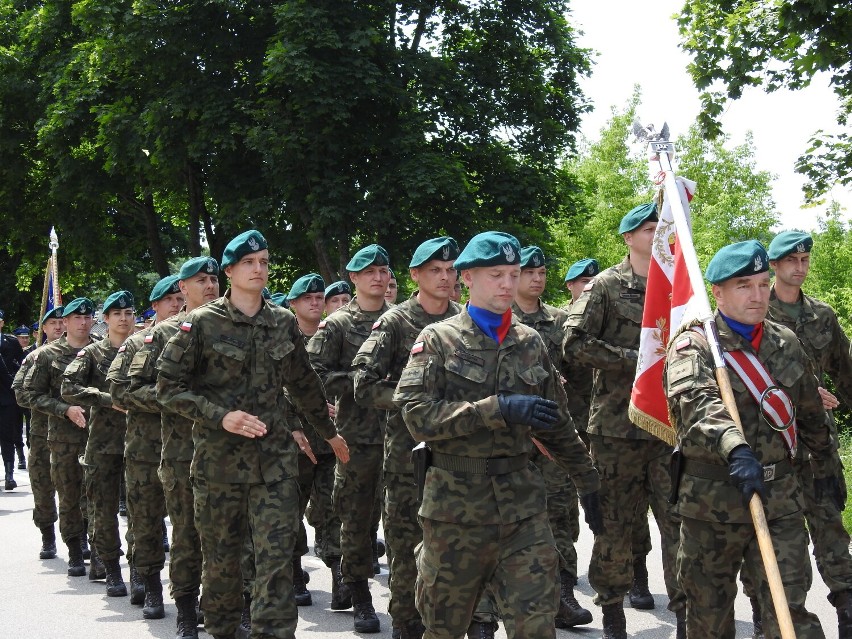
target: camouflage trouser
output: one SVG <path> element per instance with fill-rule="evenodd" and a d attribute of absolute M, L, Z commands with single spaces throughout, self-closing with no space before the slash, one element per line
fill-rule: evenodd
<path fill-rule="evenodd" d="M 90 525 L 91 536 L 101 560 L 112 560 L 120 557 L 121 545 L 118 518 L 119 490 L 121 476 L 123 472 L 124 459 L 122 454 L 110 454 L 90 453 L 86 455 L 85 474 L 91 505 L 92 503 Z"/>
<path fill-rule="evenodd" d="M 294 478 L 268 484 L 234 484 L 213 482 L 194 478 L 193 486 L 196 523 L 201 541 L 203 561 L 202 580 L 204 596 L 205 628 L 210 635 L 232 636 L 239 624 L 243 605 L 243 575 L 242 562 L 247 533 L 250 529 L 254 548 L 254 562 L 257 578 L 254 584 L 251 609 L 253 637 L 269 635 L 281 639 L 294 639 L 297 620 L 297 610 L 293 596 L 292 556 L 298 528 L 297 510 L 298 488 Z"/>
<path fill-rule="evenodd" d="M 753 577 L 763 613 L 764 634 L 768 637 L 781 637 L 774 615 L 766 612 L 774 609 L 756 538 L 753 524 L 723 524 L 684 517 L 681 526 L 681 541 L 677 559 L 678 579 L 684 590 L 687 600 L 687 636 L 714 639 L 735 639 L 734 604 L 737 592 L 736 577 L 742 561 L 744 570 Z M 807 559 L 807 535 L 800 512 L 768 523 L 797 639 L 825 639 L 818 617 L 806 611 L 805 602 L 812 579 L 810 563 Z"/>
<path fill-rule="evenodd" d="M 556 586 L 559 562 L 546 513 L 543 512 L 513 524 L 473 526 L 422 519 L 423 541 L 417 550 L 416 604 L 426 629 L 424 639 L 455 639 L 464 637 L 478 601 L 487 588 L 493 593 L 502 614 L 508 639 L 551 639 L 555 637 L 555 621 L 559 592 Z"/>
<path fill-rule="evenodd" d="M 88 516 L 88 500 L 85 493 L 83 469 L 79 462 L 79 457 L 84 451 L 86 443 L 74 443 L 49 441 L 50 452 L 51 478 L 56 489 L 58 497 L 59 526 L 61 538 L 67 543 L 70 539 L 82 537 L 84 529 L 83 519 Z"/>
<path fill-rule="evenodd" d="M 547 496 L 547 512 L 560 561 L 560 570 L 567 571 L 575 581 L 577 577 L 577 554 L 574 545 L 579 537 L 579 509 L 577 492 L 568 474 L 553 462 L 536 450 L 530 459 L 539 469 L 545 481 Z"/>
<path fill-rule="evenodd" d="M 648 520 L 649 502 L 648 495 L 644 493 L 640 493 L 640 498 L 637 508 L 637 515 L 632 530 L 632 536 L 631 547 L 634 560 L 643 559 L 652 551 L 652 542 L 650 536 L 650 529 Z"/>
<path fill-rule="evenodd" d="M 381 515 L 377 494 L 382 488 L 383 445 L 349 445 L 350 460 L 347 464 L 337 463 L 335 471 L 334 506 L 341 523 L 340 539 L 342 554 L 341 570 L 345 582 L 353 582 L 374 577 L 373 560 L 373 534 Z"/>
<path fill-rule="evenodd" d="M 340 540 L 340 520 L 334 512 L 332 501 L 336 458 L 333 453 L 317 455 L 316 466 L 305 455 L 299 454 L 299 472 L 298 481 L 300 493 L 300 523 L 299 538 L 294 552 L 300 556 L 308 553 L 307 536 L 303 520 L 310 499 L 311 505 L 311 524 L 317 532 L 317 536 L 321 541 L 318 545 L 316 554 L 328 565 L 333 559 L 341 557 Z"/>
<path fill-rule="evenodd" d="M 200 540 L 195 524 L 194 506 L 192 486 L 189 476 L 191 462 L 162 460 L 158 473 L 163 487 L 166 505 L 172 528 L 172 536 L 169 561 L 169 581 L 170 593 L 173 599 L 188 595 L 197 596 L 200 590 L 202 562 Z"/>
<path fill-rule="evenodd" d="M 162 525 L 166 512 L 165 499 L 162 484 L 158 475 L 158 464 L 128 459 L 125 461 L 126 497 L 128 516 L 128 561 L 133 563 L 140 575 L 144 576 L 159 573 L 165 565 Z"/>
<path fill-rule="evenodd" d="M 600 499 L 604 522 L 604 533 L 595 536 L 589 571 L 589 581 L 596 592 L 595 603 L 602 605 L 620 602 L 631 586 L 633 571 L 632 529 L 638 516 L 647 518 L 647 507 L 641 514 L 637 510 L 645 498 L 649 501 L 660 531 L 664 578 L 669 599 L 669 609 L 673 611 L 683 608 L 685 600 L 676 580 L 675 565 L 679 540 L 680 519 L 668 502 L 670 491 L 669 463 L 672 447 L 659 440 L 634 440 L 591 435 L 591 452 L 601 479 Z"/>
<path fill-rule="evenodd" d="M 51 476 L 50 451 L 46 437 L 31 434 L 28 456 L 28 472 L 34 500 L 33 521 L 38 528 L 51 526 L 57 521 L 58 517 L 56 502 L 56 491 Z"/>

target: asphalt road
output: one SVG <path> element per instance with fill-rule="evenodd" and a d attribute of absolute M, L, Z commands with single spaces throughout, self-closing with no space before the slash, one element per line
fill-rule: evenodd
<path fill-rule="evenodd" d="M 90 582 L 87 577 L 73 578 L 67 576 L 67 551 L 60 542 L 58 558 L 39 561 L 40 536 L 31 519 L 32 499 L 27 472 L 15 471 L 18 489 L 0 494 L 0 632 L 6 637 L 25 636 L 29 639 L 94 639 L 119 637 L 123 639 L 173 639 L 176 611 L 165 587 L 166 615 L 164 620 L 148 621 L 142 618 L 141 607 L 130 606 L 128 598 L 107 598 L 103 582 Z M 319 559 L 310 554 L 303 558 L 303 565 L 310 575 L 309 588 L 313 596 L 313 606 L 301 608 L 297 636 L 315 639 L 359 636 L 352 629 L 351 612 L 330 611 L 330 572 Z M 658 606 L 652 611 L 626 610 L 629 636 L 639 639 L 668 639 L 674 637 L 674 615 L 667 611 L 658 545 L 649 557 L 650 587 Z M 592 591 L 586 576 L 592 541 L 591 534 L 584 529 L 578 548 L 581 576 L 576 595 L 581 604 L 594 612 L 593 624 L 570 631 L 556 631 L 559 638 L 601 636 L 601 611 L 591 603 Z M 814 569 L 815 582 L 808 599 L 808 608 L 820 616 L 828 639 L 837 639 L 836 613 L 826 600 L 827 590 Z M 387 564 L 382 562 L 382 573 L 371 584 L 371 590 L 382 628 L 375 637 L 391 637 L 391 621 L 388 613 Z M 737 638 L 752 637 L 751 612 L 748 600 L 741 593 L 736 604 Z M 656 528 L 652 528 L 653 539 L 658 539 Z M 123 562 L 125 581 L 129 570 Z M 126 521 L 120 517 L 123 535 Z M 506 637 L 501 625 L 498 637 Z"/>

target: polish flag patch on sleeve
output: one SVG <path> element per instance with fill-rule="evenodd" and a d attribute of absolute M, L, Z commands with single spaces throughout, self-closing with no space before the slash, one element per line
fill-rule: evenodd
<path fill-rule="evenodd" d="M 424 349 L 424 342 L 420 341 L 415 343 L 412 347 L 410 352 L 412 356 L 422 352 Z"/>
<path fill-rule="evenodd" d="M 677 351 L 681 350 L 685 348 L 691 344 L 691 341 L 689 337 L 684 337 L 676 342 L 675 347 Z"/>
<path fill-rule="evenodd" d="M 372 326 L 372 330 L 374 330 L 380 327 L 381 323 L 381 320 L 377 320 Z"/>
<path fill-rule="evenodd" d="M 181 324 L 180 329 L 185 332 L 190 332 L 192 327 L 192 323 L 187 321 L 185 321 Z"/>
<path fill-rule="evenodd" d="M 322 320 L 318 325 L 318 329 L 321 329 L 325 327 L 327 323 L 326 320 Z"/>
<path fill-rule="evenodd" d="M 145 344 L 149 344 L 153 342 L 153 335 L 150 334 L 145 336 L 144 341 Z"/>
<path fill-rule="evenodd" d="M 122 353 L 125 352 L 126 348 L 126 344 L 123 344 L 119 347 L 118 352 L 118 353 Z"/>
<path fill-rule="evenodd" d="M 82 350 L 82 349 L 77 353 L 76 357 L 83 357 L 85 354 L 85 350 Z"/>

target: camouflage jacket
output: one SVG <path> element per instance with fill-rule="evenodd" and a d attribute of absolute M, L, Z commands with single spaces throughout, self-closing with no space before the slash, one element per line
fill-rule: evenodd
<path fill-rule="evenodd" d="M 126 458 L 138 462 L 159 463 L 161 455 L 162 443 L 159 411 L 153 413 L 137 404 L 130 392 L 130 372 L 137 361 L 136 356 L 142 347 L 151 340 L 153 325 L 129 337 L 119 349 L 118 353 L 107 374 L 107 379 L 110 383 L 110 392 L 115 403 L 127 410 L 126 418 L 127 428 L 124 452 Z"/>
<path fill-rule="evenodd" d="M 771 428 L 760 414 L 758 406 L 737 374 L 729 370 L 731 384 L 745 435 L 737 430 L 722 400 L 715 378 L 712 356 L 705 335 L 689 330 L 672 339 L 668 348 L 664 379 L 671 413 L 677 426 L 679 446 L 686 461 L 676 510 L 682 515 L 690 518 L 727 523 L 750 523 L 751 518 L 738 490 L 726 475 L 728 456 L 735 447 L 747 443 L 764 466 L 781 463 L 787 465 L 788 452 L 780 434 Z M 815 476 L 825 476 L 829 467 L 825 462 L 831 457 L 834 446 L 824 425 L 825 415 L 810 360 L 792 331 L 771 321 L 765 321 L 763 337 L 757 354 L 779 386 L 789 394 L 796 408 L 800 440 L 812 451 Z M 771 520 L 797 512 L 803 508 L 796 474 L 789 473 L 766 483 L 768 497 L 766 507 L 767 519 Z M 743 350 L 754 352 L 751 346 L 729 328 L 718 312 L 716 318 L 721 347 L 724 351 Z M 720 479 L 707 478 L 708 472 L 690 471 L 692 461 L 719 471 Z"/>
<path fill-rule="evenodd" d="M 33 349 L 26 355 L 22 363 L 21 367 L 16 374 L 12 384 L 12 388 L 19 406 L 32 409 L 32 399 L 24 387 L 24 381 L 29 371 L 33 366 L 36 360 L 36 356 Z M 30 436 L 35 436 L 45 438 L 48 436 L 48 415 L 40 410 L 32 410 L 29 422 Z"/>
<path fill-rule="evenodd" d="M 415 443 L 404 423 L 402 416 L 393 400 L 394 391 L 409 358 L 410 351 L 422 329 L 429 325 L 458 314 L 461 310 L 461 306 L 450 300 L 446 313 L 438 316 L 429 315 L 416 299 L 416 290 L 409 299 L 397 305 L 382 315 L 374 325 L 370 336 L 361 347 L 353 362 L 356 368 L 354 391 L 356 401 L 361 405 L 389 411 L 385 429 L 384 450 L 384 470 L 401 474 L 413 472 L 410 456 Z"/>
<path fill-rule="evenodd" d="M 528 458 L 533 449 L 531 433 L 548 448 L 559 465 L 570 474 L 580 494 L 598 490 L 599 480 L 585 447 L 578 436 L 567 409 L 566 398 L 557 372 L 550 362 L 545 345 L 538 333 L 514 320 L 505 339 L 499 345 L 476 325 L 464 309 L 459 315 L 425 328 L 412 349 L 410 359 L 400 378 L 393 400 L 402 411 L 403 418 L 415 441 L 428 441 L 434 456 L 449 455 L 464 458 Z M 507 524 L 521 520 L 546 510 L 545 480 L 528 460 L 522 469 L 495 476 L 449 471 L 434 465 L 428 470 L 420 515 L 427 518 L 469 525 Z M 497 393 L 538 395 L 557 402 L 563 418 L 550 429 L 532 431 L 529 427 L 505 422 L 499 407 Z"/>
<path fill-rule="evenodd" d="M 572 358 L 565 358 L 561 352 L 558 366 L 562 374 L 570 411 L 576 427 L 578 431 L 587 431 L 592 390 L 596 373 L 594 367 L 579 362 Z M 565 310 L 568 315 L 573 304 L 569 305 Z M 566 328 L 563 324 L 563 336 Z"/>
<path fill-rule="evenodd" d="M 312 365 L 322 380 L 328 396 L 336 405 L 336 424 L 338 432 L 345 438 L 348 444 L 379 445 L 383 444 L 385 415 L 378 409 L 361 406 L 355 403 L 354 392 L 355 369 L 353 361 L 360 347 L 370 335 L 374 323 L 390 307 L 385 303 L 380 310 L 367 312 L 360 309 L 357 297 L 340 308 L 319 324 L 318 332 L 311 338 L 307 347 Z"/>
<path fill-rule="evenodd" d="M 284 386 L 311 424 L 326 440 L 337 434 L 330 420 L 321 382 L 309 364 L 302 337 L 292 313 L 278 306 L 264 302 L 255 317 L 248 317 L 233 305 L 228 291 L 225 296 L 204 305 L 187 314 L 174 336 L 170 338 L 158 360 L 157 396 L 164 408 L 177 412 L 194 421 L 193 430 L 194 451 L 190 473 L 195 477 L 225 483 L 270 483 L 297 475 L 297 449 L 281 407 Z M 263 438 L 249 439 L 226 431 L 221 423 L 225 415 L 234 410 L 242 410 L 256 416 L 267 425 L 267 433 Z"/>
<path fill-rule="evenodd" d="M 106 378 L 109 368 L 118 352 L 118 348 L 111 345 L 109 339 L 105 338 L 92 343 L 80 350 L 74 360 L 69 363 L 64 372 L 61 387 L 62 398 L 72 404 L 89 407 L 87 425 L 89 433 L 86 446 L 85 463 L 94 463 L 93 454 L 123 455 L 126 430 L 126 414 L 113 408 L 113 401 L 109 391 L 109 383 Z"/>
<path fill-rule="evenodd" d="M 330 445 L 323 439 L 319 435 L 312 427 L 305 428 L 306 419 L 304 420 L 290 398 L 286 388 L 284 392 L 286 399 L 286 412 L 288 425 L 294 430 L 302 430 L 308 440 L 312 450 L 315 455 L 333 455 L 334 453 Z M 306 348 L 311 338 L 303 333 L 301 333 Z"/>
<path fill-rule="evenodd" d="M 620 438 L 657 440 L 654 436 L 634 425 L 628 417 L 628 406 L 635 376 L 647 278 L 634 274 L 628 257 L 622 262 L 600 273 L 571 307 L 565 326 L 564 359 L 567 365 L 582 364 L 598 369 L 593 381 L 588 428 L 588 433 Z"/>

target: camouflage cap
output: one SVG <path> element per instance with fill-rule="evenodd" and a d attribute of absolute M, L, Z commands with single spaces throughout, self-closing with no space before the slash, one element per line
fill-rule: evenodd
<path fill-rule="evenodd" d="M 705 278 L 713 284 L 718 284 L 735 277 L 750 276 L 768 271 L 768 254 L 760 242 L 756 240 L 748 240 L 726 246 L 721 249 L 713 256 L 705 272 Z"/>
<path fill-rule="evenodd" d="M 104 302 L 102 311 L 105 316 L 110 310 L 119 309 L 132 308 L 134 305 L 134 300 L 133 295 L 128 291 L 122 290 L 112 293 Z"/>
<path fill-rule="evenodd" d="M 154 285 L 149 296 L 149 301 L 152 302 L 157 301 L 168 295 L 180 293 L 178 282 L 180 278 L 176 275 L 171 275 L 163 278 Z"/>
<path fill-rule="evenodd" d="M 224 268 L 237 262 L 245 256 L 268 248 L 268 243 L 262 234 L 256 230 L 250 230 L 242 233 L 231 240 L 227 245 L 224 251 L 220 267 Z"/>
<path fill-rule="evenodd" d="M 89 315 L 94 314 L 95 306 L 91 299 L 84 297 L 76 298 L 66 305 L 64 307 L 62 317 L 67 317 L 72 314 Z"/>
<path fill-rule="evenodd" d="M 351 259 L 345 268 L 349 272 L 359 272 L 373 265 L 384 266 L 389 266 L 389 255 L 385 249 L 377 244 L 372 244 L 359 250 Z"/>
<path fill-rule="evenodd" d="M 454 267 L 458 270 L 480 267 L 511 265 L 516 265 L 520 263 L 520 257 L 521 249 L 518 240 L 510 234 L 494 231 L 487 231 L 474 236 L 468 243 L 454 263 Z"/>
<path fill-rule="evenodd" d="M 277 305 L 288 309 L 290 305 L 286 295 L 283 293 L 278 292 L 271 295 L 269 299 L 270 302 Z"/>
<path fill-rule="evenodd" d="M 545 258 L 542 250 L 536 246 L 522 247 L 521 254 L 521 259 L 520 264 L 522 269 L 535 268 L 539 268 L 545 266 Z"/>
<path fill-rule="evenodd" d="M 324 293 L 325 285 L 323 278 L 318 273 L 310 273 L 298 278 L 293 284 L 290 291 L 285 298 L 289 301 L 294 300 L 303 295 L 310 293 Z"/>
<path fill-rule="evenodd" d="M 618 231 L 621 234 L 633 231 L 643 224 L 647 221 L 657 221 L 657 206 L 654 202 L 640 205 L 634 208 L 623 217 L 620 223 Z"/>
<path fill-rule="evenodd" d="M 25 336 L 23 335 L 30 336 L 30 328 L 22 324 L 13 330 L 13 335 L 18 336 Z"/>
<path fill-rule="evenodd" d="M 565 277 L 565 282 L 569 282 L 582 277 L 594 277 L 601 271 L 598 262 L 594 259 L 590 258 L 586 258 L 573 263 L 568 270 Z"/>
<path fill-rule="evenodd" d="M 41 320 L 41 325 L 45 324 L 48 320 L 53 319 L 61 319 L 63 316 L 64 308 L 63 306 L 59 306 L 47 311 Z"/>
<path fill-rule="evenodd" d="M 351 296 L 352 294 L 351 286 L 346 282 L 341 280 L 333 283 L 327 287 L 324 292 L 324 296 L 326 300 L 330 297 L 342 294 L 347 294 Z"/>
<path fill-rule="evenodd" d="M 798 231 L 784 231 L 775 236 L 768 248 L 767 252 L 769 260 L 778 260 L 792 253 L 810 253 L 813 246 L 813 240 L 812 236 L 806 233 Z"/>
<path fill-rule="evenodd" d="M 457 243 L 452 237 L 446 236 L 442 236 L 427 240 L 418 246 L 413 255 L 408 268 L 416 268 L 432 260 L 448 261 L 456 259 L 460 255 L 460 250 Z"/>
<path fill-rule="evenodd" d="M 214 275 L 218 275 L 220 271 L 219 266 L 215 258 L 201 256 L 190 259 L 181 266 L 178 276 L 178 280 L 185 280 L 200 273 Z"/>

